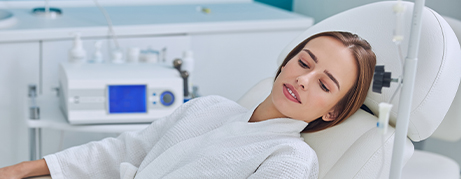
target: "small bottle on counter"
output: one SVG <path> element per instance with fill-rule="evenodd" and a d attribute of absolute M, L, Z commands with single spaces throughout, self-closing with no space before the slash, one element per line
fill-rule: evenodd
<path fill-rule="evenodd" d="M 103 55 L 101 50 L 103 41 L 101 40 L 99 40 L 94 43 L 95 51 L 93 54 L 93 58 L 87 62 L 91 63 L 102 63 L 103 61 Z"/>
<path fill-rule="evenodd" d="M 83 48 L 82 42 L 81 40 L 80 33 L 74 33 L 74 39 L 73 46 L 69 51 L 68 59 L 70 63 L 82 63 L 86 61 L 86 52 Z"/>

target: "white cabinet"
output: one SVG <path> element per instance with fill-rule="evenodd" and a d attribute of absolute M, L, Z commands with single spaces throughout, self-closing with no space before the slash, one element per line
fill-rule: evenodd
<path fill-rule="evenodd" d="M 0 150 L 0 167 L 6 166 L 22 160 L 27 160 L 28 145 L 27 138 L 27 129 L 24 125 L 23 106 L 25 105 L 23 100 L 26 95 L 27 85 L 31 83 L 39 83 L 40 79 L 40 74 L 39 70 L 40 62 L 40 46 L 39 42 L 24 42 L 20 43 L 0 43 L 0 143 L 2 143 Z"/>

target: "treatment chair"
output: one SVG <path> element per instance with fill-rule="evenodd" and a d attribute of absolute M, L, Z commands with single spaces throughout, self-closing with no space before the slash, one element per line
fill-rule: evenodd
<path fill-rule="evenodd" d="M 461 101 L 458 94 L 448 115 L 446 115 L 455 96 L 460 82 L 461 72 L 461 51 L 456 35 L 444 19 L 432 9 L 425 8 L 423 14 L 423 20 L 414 93 L 405 151 L 403 156 L 405 164 L 412 156 L 414 148 L 410 140 L 417 142 L 425 139 L 431 136 L 443 120 L 452 120 L 459 119 L 461 115 L 456 109 Z M 393 106 L 390 116 L 390 127 L 382 142 L 376 126 L 379 113 L 378 106 L 379 102 L 387 102 L 398 85 L 394 82 L 390 88 L 384 88 L 380 94 L 369 91 L 365 103 L 375 115 L 359 110 L 352 116 L 340 124 L 325 130 L 313 133 L 303 133 L 302 136 L 309 145 L 316 151 L 319 161 L 319 178 L 323 179 L 370 178 L 389 178 L 390 167 L 394 138 L 394 129 L 398 112 L 399 92 L 392 102 Z M 319 32 L 336 30 L 353 32 L 367 40 L 371 45 L 377 56 L 377 65 L 385 65 L 386 71 L 392 71 L 392 78 L 397 78 L 402 72 L 397 49 L 392 41 L 395 19 L 392 8 L 396 2 L 388 1 L 364 5 L 335 15 L 311 27 L 288 45 L 282 52 L 277 60 L 279 65 L 291 49 L 304 39 Z M 247 92 L 237 103 L 252 110 L 269 95 L 274 79 L 273 77 L 263 80 Z M 405 38 L 402 44 L 402 53 L 405 58 L 407 50 L 413 4 L 409 2 L 402 2 L 406 9 L 404 14 L 405 28 Z M 405 166 L 402 177 L 411 176 L 420 177 L 414 171 L 422 172 L 422 163 L 413 171 L 405 171 L 409 166 Z M 450 178 L 456 170 L 449 170 L 451 174 L 443 173 L 434 178 Z M 381 166 L 383 166 L 382 173 L 378 176 Z M 459 179 L 459 169 L 456 178 Z"/>

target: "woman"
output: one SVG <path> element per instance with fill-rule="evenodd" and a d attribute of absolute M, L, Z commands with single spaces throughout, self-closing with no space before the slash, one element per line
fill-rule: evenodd
<path fill-rule="evenodd" d="M 300 138 L 300 132 L 314 132 L 336 125 L 353 114 L 363 103 L 370 85 L 376 60 L 369 44 L 358 36 L 347 32 L 323 32 L 310 37 L 294 48 L 288 55 L 278 70 L 270 95 L 254 110 L 247 110 L 234 102 L 218 96 L 211 96 L 195 99 L 181 106 L 169 116 L 155 121 L 148 127 L 141 131 L 123 133 L 117 138 L 108 138 L 98 142 L 93 142 L 44 157 L 40 160 L 21 163 L 0 169 L 0 178 L 17 178 L 50 174 L 54 178 L 206 178 L 318 178 L 318 162 L 315 152 Z"/>

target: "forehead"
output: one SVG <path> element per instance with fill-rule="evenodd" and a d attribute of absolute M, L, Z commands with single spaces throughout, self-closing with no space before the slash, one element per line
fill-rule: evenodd
<path fill-rule="evenodd" d="M 327 36 L 320 36 L 310 40 L 305 46 L 306 47 L 314 48 L 315 47 L 323 47 L 325 46 L 330 47 L 334 47 L 340 49 L 348 50 L 346 47 L 340 40 L 333 37 Z"/>
<path fill-rule="evenodd" d="M 354 85 L 358 70 L 357 67 L 355 58 L 352 53 L 350 49 L 345 46 L 342 42 L 335 38 L 327 36 L 322 36 L 315 38 L 308 42 L 300 53 L 302 55 L 309 55 L 304 50 L 309 50 L 312 54 L 316 56 L 318 62 L 315 67 L 323 71 L 325 70 L 331 73 L 335 77 L 342 88 L 347 89 L 345 90 L 341 89 L 341 91 L 347 91 Z"/>

